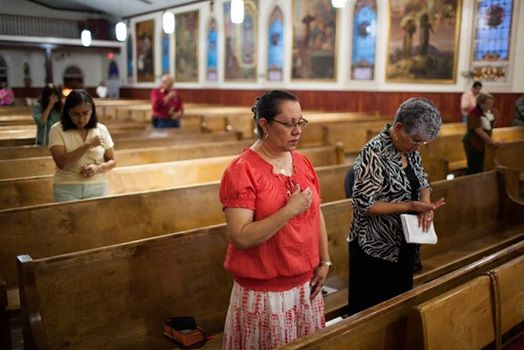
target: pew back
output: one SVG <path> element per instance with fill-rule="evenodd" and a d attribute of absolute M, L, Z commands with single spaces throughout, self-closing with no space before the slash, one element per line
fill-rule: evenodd
<path fill-rule="evenodd" d="M 241 140 L 243 135 L 233 132 L 225 132 L 203 133 L 180 132 L 180 136 L 175 134 L 168 137 L 151 138 L 149 135 L 140 137 L 129 137 L 119 140 L 115 146 L 115 150 L 157 147 L 164 147 L 183 144 L 192 144 L 214 142 L 220 142 Z M 21 145 L 16 146 L 0 147 L 0 160 L 11 159 L 35 157 L 48 156 L 49 152 L 48 147 Z"/>
<path fill-rule="evenodd" d="M 39 349 L 44 344 L 52 348 L 59 348 L 64 346 L 103 349 L 164 349 L 167 343 L 160 333 L 162 323 L 167 317 L 177 315 L 192 315 L 203 328 L 211 334 L 222 332 L 232 281 L 222 267 L 227 244 L 227 232 L 225 224 L 210 227 L 54 257 L 34 260 L 27 256 L 18 257 L 18 263 L 25 343 L 28 349 L 36 344 Z M 330 245 L 336 242 L 345 243 L 346 229 L 350 219 L 350 200 L 322 205 L 322 209 L 329 229 Z M 338 258 L 341 262 L 348 257 L 343 255 Z"/>
<path fill-rule="evenodd" d="M 238 154 L 244 149 L 249 148 L 253 141 L 249 140 L 231 141 L 184 145 L 180 145 L 161 147 L 154 147 L 142 149 L 121 149 L 115 151 L 115 156 L 119 167 L 124 166 L 155 163 L 168 162 L 180 160 L 213 157 L 227 155 Z M 36 157 L 17 159 L 0 160 L 0 179 L 27 177 L 53 174 L 56 166 L 50 155 L 43 157 Z"/>
<path fill-rule="evenodd" d="M 235 156 L 230 156 L 215 157 L 149 164 L 122 167 L 118 167 L 107 174 L 109 186 L 109 194 L 119 194 L 181 186 L 218 180 L 227 166 Z M 53 175 L 36 176 L 36 177 L 0 180 L 0 192 L 4 194 L 0 200 L 0 209 L 5 209 L 53 202 Z M 307 148 L 302 150 L 312 162 L 316 166 L 339 164 L 343 161 L 343 146 L 339 144 L 314 148 Z"/>
<path fill-rule="evenodd" d="M 6 281 L 9 288 L 17 286 L 14 267 L 14 257 L 19 254 L 29 254 L 34 258 L 46 257 L 145 238 L 224 222 L 223 212 L 218 197 L 219 181 L 210 183 L 177 188 L 114 196 L 104 198 L 62 203 L 55 203 L 30 207 L 0 211 L 0 231 L 7 233 L 0 236 L 0 274 Z M 344 164 L 316 169 L 321 183 L 322 199 L 324 203 L 344 199 L 342 181 L 349 166 Z M 339 267 L 346 266 L 347 262 L 341 261 Z M 42 237 L 45 237 L 45 244 L 42 244 Z M 352 215 L 349 209 L 347 215 Z"/>

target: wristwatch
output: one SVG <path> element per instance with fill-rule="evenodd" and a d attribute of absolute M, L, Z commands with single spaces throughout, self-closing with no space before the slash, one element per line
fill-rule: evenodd
<path fill-rule="evenodd" d="M 320 266 L 325 265 L 329 267 L 330 269 L 333 265 L 332 261 L 328 260 L 325 261 L 321 261 L 319 265 Z"/>

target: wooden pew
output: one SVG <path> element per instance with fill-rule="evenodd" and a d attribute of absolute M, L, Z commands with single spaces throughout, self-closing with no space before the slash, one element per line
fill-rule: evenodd
<path fill-rule="evenodd" d="M 0 211 L 0 231 L 10 233 L 0 236 L 0 280 L 5 279 L 3 295 L 0 287 L 0 300 L 7 300 L 3 304 L 4 314 L 9 314 L 18 309 L 19 304 L 14 262 L 17 254 L 28 253 L 37 258 L 46 257 L 166 234 L 224 222 L 224 216 L 218 199 L 219 181 L 206 184 L 172 189 L 65 203 L 57 203 Z M 345 164 L 318 168 L 317 172 L 322 187 L 322 202 L 327 203 L 344 199 L 344 193 L 341 184 L 349 166 Z M 343 253 L 347 251 L 345 239 L 337 240 L 337 250 Z M 339 270 L 346 265 L 347 253 L 336 261 Z M 343 306 L 347 299 L 347 295 L 337 299 Z M 345 211 L 350 221 L 351 213 L 350 208 Z M 106 217 L 100 217 L 100 213 L 111 213 Z M 46 236 L 46 243 L 42 244 L 42 236 Z M 205 207 L 205 211 L 195 209 Z M 46 220 L 46 225 L 42 225 L 42 220 Z M 187 198 L 191 198 L 189 206 Z M 347 227 L 339 227 L 346 231 Z M 2 312 L 0 307 L 0 322 Z"/>
<path fill-rule="evenodd" d="M 458 134 L 449 134 L 451 135 L 440 136 L 432 142 L 421 147 L 421 154 L 423 158 L 425 168 L 431 181 L 435 181 L 445 179 L 447 174 L 464 170 L 467 166 L 467 160 L 462 140 L 464 135 Z M 524 139 L 524 127 L 505 127 L 493 129 L 492 139 L 499 141 L 506 142 Z"/>
<path fill-rule="evenodd" d="M 497 167 L 501 167 L 515 169 L 519 171 L 519 197 L 524 199 L 524 140 L 519 141 L 506 142 L 496 147 L 489 145 L 486 148 L 484 170 L 491 170 Z"/>
<path fill-rule="evenodd" d="M 309 122 L 305 129 L 303 131 L 300 142 L 305 145 L 312 145 L 325 144 L 331 142 L 343 142 L 343 139 L 335 140 L 332 138 L 328 138 L 325 134 L 324 127 L 329 125 L 335 128 L 338 126 L 343 127 L 353 124 L 359 128 L 365 125 L 375 125 L 376 121 L 378 123 L 384 125 L 390 117 L 382 116 L 376 113 L 365 113 L 343 112 L 309 112 L 305 111 L 304 116 Z"/>
<path fill-rule="evenodd" d="M 343 123 L 336 123 L 323 126 L 322 144 L 327 144 L 335 142 L 342 142 L 345 146 L 345 152 L 351 154 L 355 154 L 361 151 L 362 148 L 367 141 L 367 130 L 370 128 L 378 128 L 382 129 L 390 120 L 389 116 L 387 119 L 382 119 L 366 121 L 359 121 Z"/>
<path fill-rule="evenodd" d="M 136 148 L 162 147 L 185 144 L 192 144 L 212 142 L 221 142 L 228 141 L 241 140 L 244 138 L 239 133 L 231 132 L 195 133 L 181 132 L 178 136 L 176 132 L 165 132 L 170 134 L 170 137 L 164 137 L 152 138 L 148 136 L 123 138 L 118 140 L 118 143 L 115 147 L 116 150 Z M 0 147 L 0 160 L 11 159 L 36 157 L 49 156 L 49 151 L 47 147 L 37 146 L 26 146 L 4 147 Z"/>
<path fill-rule="evenodd" d="M 222 331 L 232 284 L 231 276 L 223 269 L 227 241 L 226 225 L 215 226 L 75 253 L 35 260 L 28 256 L 18 257 L 24 332 L 24 346 L 28 349 L 54 348 L 66 344 L 74 348 L 79 346 L 100 349 L 164 349 L 170 344 L 161 334 L 162 323 L 168 317 L 176 315 L 191 315 L 195 317 L 199 325 L 212 335 Z M 344 200 L 322 205 L 330 239 L 330 246 L 336 243 L 345 243 L 346 229 L 350 219 L 349 215 L 350 201 Z"/>
<path fill-rule="evenodd" d="M 408 318 L 407 336 L 409 340 L 409 349 L 480 349 L 493 344 L 502 344 L 502 336 L 524 320 L 524 278 L 524 256 L 520 256 L 501 266 L 460 286 L 421 304 L 413 308 Z"/>
<path fill-rule="evenodd" d="M 110 195 L 168 188 L 219 180 L 226 167 L 236 155 L 227 156 L 195 159 L 120 167 L 116 168 L 107 174 Z M 0 181 L 0 191 L 3 195 L 0 201 L 0 209 L 28 206 L 53 202 L 53 175 L 44 175 L 25 178 L 5 179 Z M 301 149 L 315 166 L 322 166 L 340 164 L 344 161 L 343 156 L 343 146 L 339 144 L 335 146 L 326 146 Z"/>
<path fill-rule="evenodd" d="M 332 350 L 346 348 L 352 348 L 364 350 L 384 350 L 409 348 L 411 340 L 406 336 L 408 317 L 411 309 L 435 297 L 467 282 L 483 273 L 524 254 L 524 240 L 480 259 L 461 268 L 418 286 L 414 289 L 375 306 L 353 315 L 341 321 L 314 334 L 302 338 L 281 348 L 282 350 L 304 349 Z"/>
<path fill-rule="evenodd" d="M 499 166 L 519 170 L 520 172 L 524 172 L 524 138 L 523 140 L 503 143 L 496 147 L 492 145 L 488 145 L 486 148 L 484 170 L 492 170 Z"/>
<path fill-rule="evenodd" d="M 115 155 L 119 166 L 124 166 L 175 161 L 179 160 L 203 158 L 227 155 L 238 154 L 243 150 L 250 147 L 253 142 L 252 140 L 244 140 L 242 141 L 231 141 L 184 145 L 179 145 L 163 147 L 154 147 L 142 149 L 120 149 L 115 151 Z M 0 160 L 0 179 L 27 177 L 53 174 L 55 170 L 55 164 L 50 155 L 45 157 L 36 157 L 16 159 Z"/>
<path fill-rule="evenodd" d="M 436 212 L 434 223 L 439 240 L 437 245 L 425 245 L 421 247 L 422 270 L 416 274 L 415 279 L 417 283 L 425 282 L 481 257 L 520 240 L 524 239 L 524 202 L 518 201 L 516 193 L 512 190 L 515 180 L 513 172 L 499 172 L 491 171 L 457 178 L 452 181 L 440 181 L 432 184 L 432 198 L 436 199 L 442 197 L 446 198 L 446 204 Z M 502 209 L 508 205 L 522 214 Z"/>

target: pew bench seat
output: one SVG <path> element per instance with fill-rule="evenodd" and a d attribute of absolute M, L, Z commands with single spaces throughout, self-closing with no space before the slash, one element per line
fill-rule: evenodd
<path fill-rule="evenodd" d="M 415 283 L 422 283 L 428 281 L 481 258 L 481 257 L 495 252 L 520 241 L 524 241 L 524 225 L 519 225 L 508 229 L 480 231 L 474 234 L 466 234 L 448 244 L 444 243 L 433 253 L 425 255 L 423 250 L 432 248 L 425 246 L 421 248 L 423 269 L 415 275 Z"/>
<path fill-rule="evenodd" d="M 450 161 L 449 164 L 449 169 L 451 172 L 455 172 L 463 170 L 467 168 L 467 160 L 463 160 Z"/>

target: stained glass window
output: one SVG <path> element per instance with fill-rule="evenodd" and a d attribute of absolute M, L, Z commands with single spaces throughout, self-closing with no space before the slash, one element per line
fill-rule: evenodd
<path fill-rule="evenodd" d="M 162 49 L 162 74 L 169 74 L 170 72 L 170 54 L 169 56 L 170 48 L 170 39 L 168 34 L 164 33 L 162 33 L 161 45 Z"/>
<path fill-rule="evenodd" d="M 513 0 L 485 0 L 478 2 L 475 37 L 475 54 L 474 56 L 476 61 L 505 61 L 509 60 L 509 55 Z"/>
<path fill-rule="evenodd" d="M 277 5 L 270 16 L 268 39 L 268 80 L 273 81 L 282 81 L 283 76 L 284 46 L 283 48 L 284 32 L 283 13 Z"/>
<path fill-rule="evenodd" d="M 213 18 L 209 23 L 207 41 L 207 81 L 216 81 L 218 78 L 218 38 L 217 25 L 215 20 Z"/>
<path fill-rule="evenodd" d="M 127 39 L 126 51 L 127 55 L 127 71 L 128 83 L 133 83 L 133 78 L 134 74 L 133 69 L 134 71 L 133 62 L 133 39 L 131 35 L 129 35 Z"/>
<path fill-rule="evenodd" d="M 352 52 L 352 61 L 351 78 L 357 80 L 372 80 L 374 76 L 376 37 L 376 25 L 377 21 L 376 4 L 375 0 L 358 0 L 355 6 L 353 25 Z"/>

